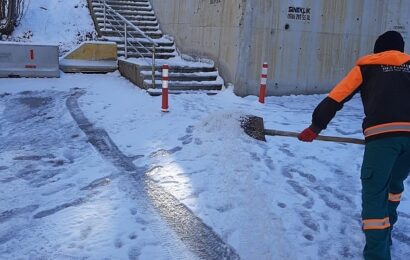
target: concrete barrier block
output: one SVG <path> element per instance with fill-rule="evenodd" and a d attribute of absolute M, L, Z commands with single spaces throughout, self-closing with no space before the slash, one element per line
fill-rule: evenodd
<path fill-rule="evenodd" d="M 58 50 L 58 46 L 54 45 L 14 42 L 0 42 L 0 77 L 60 77 Z"/>

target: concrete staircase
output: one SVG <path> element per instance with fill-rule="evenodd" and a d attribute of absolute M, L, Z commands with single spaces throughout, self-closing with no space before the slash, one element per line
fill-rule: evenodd
<path fill-rule="evenodd" d="M 223 81 L 214 65 L 212 61 L 206 62 L 184 62 L 178 53 L 174 42 L 172 38 L 163 35 L 154 11 L 149 0 L 105 0 L 105 5 L 103 0 L 87 0 L 100 40 L 116 42 L 118 49 L 118 55 L 120 58 L 118 63 L 121 74 L 129 79 L 142 88 L 149 89 L 152 93 L 161 88 L 161 64 L 168 64 L 170 68 L 169 73 L 169 89 L 171 93 L 175 91 L 210 90 L 220 90 L 223 85 Z M 127 49 L 125 46 L 125 26 L 127 23 Z M 153 65 L 152 54 L 155 53 L 155 67 Z M 153 67 L 155 72 L 155 81 L 153 85 L 153 74 L 152 76 Z M 156 44 L 155 52 L 153 52 L 153 45 Z M 133 75 L 132 70 L 136 71 L 137 75 Z"/>

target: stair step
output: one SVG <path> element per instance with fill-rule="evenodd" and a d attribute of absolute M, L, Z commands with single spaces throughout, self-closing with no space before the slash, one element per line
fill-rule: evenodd
<path fill-rule="evenodd" d="M 118 13 L 124 16 L 125 15 L 138 15 L 151 16 L 155 16 L 155 14 L 152 10 L 150 11 L 142 11 L 134 10 L 136 11 L 128 10 L 116 10 Z M 101 7 L 95 7 L 93 9 L 95 13 L 101 13 L 103 16 L 104 12 L 104 9 Z"/>
<path fill-rule="evenodd" d="M 173 53 L 175 52 L 175 48 L 159 47 L 158 46 L 155 50 L 155 51 L 157 54 L 162 53 L 160 54 L 169 53 Z M 128 51 L 134 51 L 134 47 L 135 48 L 140 52 L 143 53 L 147 53 L 147 49 L 148 49 L 150 54 L 151 52 L 152 48 L 144 48 L 140 46 L 137 45 L 127 46 Z M 117 50 L 120 51 L 124 52 L 124 44 L 117 44 Z"/>
<path fill-rule="evenodd" d="M 119 24 L 118 25 L 114 24 L 110 24 L 106 23 L 104 27 L 104 23 L 100 24 L 100 22 L 98 25 L 101 29 L 102 31 L 106 30 L 107 31 L 114 31 L 114 29 L 116 29 L 122 32 L 124 31 L 124 26 L 123 26 Z M 147 34 L 153 33 L 162 34 L 162 31 L 158 29 L 160 28 L 151 27 L 139 26 L 134 26 L 136 27 L 140 30 Z M 136 32 L 137 30 L 131 27 L 132 26 L 127 26 L 128 33 L 129 32 Z M 105 26 L 105 30 L 104 28 Z"/>
<path fill-rule="evenodd" d="M 138 26 L 139 29 L 146 33 L 147 32 L 156 32 L 154 31 L 161 32 L 163 34 L 161 30 L 160 31 L 159 26 Z"/>
<path fill-rule="evenodd" d="M 128 20 L 132 20 L 147 21 L 157 21 L 157 19 L 155 15 L 154 16 L 150 15 L 121 15 Z M 97 19 L 98 18 L 104 18 L 104 13 L 102 12 L 94 12 Z M 112 17 L 108 15 L 107 15 L 107 17 Z"/>
<path fill-rule="evenodd" d="M 169 68 L 169 74 L 174 73 L 198 73 L 205 72 L 203 73 L 212 72 L 216 72 L 216 69 L 212 66 L 206 67 L 208 66 L 195 66 L 197 67 L 191 66 L 184 66 L 174 65 L 170 65 Z M 145 65 L 140 65 L 141 69 L 141 71 L 149 71 L 151 70 L 151 66 Z M 157 60 L 157 64 L 155 67 L 156 72 L 157 71 L 161 71 L 162 70 L 162 66 L 158 64 L 162 62 Z"/>
<path fill-rule="evenodd" d="M 185 90 L 221 90 L 223 84 L 217 81 L 204 81 L 200 82 L 192 81 L 188 82 L 174 81 L 170 81 L 169 80 L 168 85 L 169 90 L 180 90 L 184 91 Z M 143 87 L 147 89 L 161 89 L 162 87 L 162 82 L 161 80 L 157 80 L 155 81 L 155 85 L 153 88 L 152 83 L 150 80 L 144 80 L 144 85 Z"/>
<path fill-rule="evenodd" d="M 148 39 L 142 38 L 128 38 L 128 42 L 134 43 L 138 42 L 144 46 L 147 47 L 152 47 L 152 43 L 147 40 Z M 122 37 L 108 36 L 105 36 L 101 37 L 102 42 L 103 41 L 112 41 L 118 43 L 116 44 L 121 44 L 124 42 L 124 38 Z M 162 39 L 158 40 L 155 40 L 159 47 L 174 47 L 175 49 L 174 42 L 170 41 L 165 41 Z"/>
<path fill-rule="evenodd" d="M 194 81 L 198 82 L 205 81 L 216 81 L 218 77 L 218 73 L 217 71 L 213 71 L 212 72 L 208 72 L 186 73 L 169 73 L 169 80 L 172 81 Z M 152 71 L 141 71 L 141 75 L 143 76 L 144 80 L 151 80 L 152 78 Z M 155 71 L 155 79 L 157 80 L 161 80 L 162 78 L 162 73 L 159 71 Z"/>
<path fill-rule="evenodd" d="M 127 0 L 106 0 L 106 3 L 109 4 L 121 4 L 125 5 L 130 4 L 150 4 L 150 1 L 146 0 L 145 1 Z M 98 3 L 98 1 L 93 1 L 95 0 L 91 1 L 94 3 Z"/>
<path fill-rule="evenodd" d="M 215 95 L 219 93 L 221 91 L 219 90 L 169 90 L 168 93 L 170 95 L 190 94 L 198 94 Z M 162 94 L 162 89 L 147 89 L 148 94 L 152 96 L 161 96 Z"/>
<path fill-rule="evenodd" d="M 110 30 L 106 30 L 102 29 L 101 32 L 104 36 L 112 36 L 121 37 L 123 36 L 123 32 L 114 31 Z M 164 35 L 160 32 L 147 32 L 146 35 L 154 39 L 158 39 L 162 37 Z M 138 32 L 132 31 L 128 31 L 129 38 L 130 34 L 132 37 L 142 37 L 142 35 Z"/>
<path fill-rule="evenodd" d="M 135 8 L 139 8 L 139 7 L 143 8 L 147 7 L 151 7 L 150 3 L 146 2 L 140 2 L 118 1 L 106 1 L 106 4 L 111 7 L 118 7 L 120 8 L 125 7 L 129 8 L 130 7 Z M 97 6 L 99 7 L 104 6 L 103 3 L 97 2 L 92 2 L 92 6 Z"/>
<path fill-rule="evenodd" d="M 120 24 L 114 24 L 106 23 L 104 26 L 104 23 L 98 23 L 98 25 L 101 29 L 101 31 L 114 31 L 114 29 L 120 30 L 122 33 L 124 30 L 124 26 Z M 135 26 L 139 29 L 146 34 L 163 34 L 161 30 L 160 31 L 158 27 L 151 27 L 139 26 Z M 127 26 L 128 32 L 133 31 L 135 31 L 131 26 Z"/>
<path fill-rule="evenodd" d="M 146 58 L 151 59 L 153 55 L 145 53 L 143 54 L 139 54 L 135 52 L 133 52 L 129 50 L 127 54 L 127 58 L 141 58 L 141 56 Z M 156 59 L 167 59 L 174 58 L 175 56 L 175 54 L 171 53 L 157 53 L 156 55 Z M 118 51 L 118 56 L 121 57 L 125 57 L 124 52 L 125 51 Z"/>
<path fill-rule="evenodd" d="M 152 12 L 153 10 L 151 6 L 130 6 L 112 5 L 106 4 L 114 10 L 118 12 L 128 11 L 139 12 Z M 97 11 L 104 11 L 104 5 L 97 4 L 93 4 L 93 9 Z M 106 10 L 106 12 L 109 12 L 109 10 Z"/>
<path fill-rule="evenodd" d="M 148 27 L 159 28 L 159 25 L 157 20 L 153 21 L 149 21 L 137 20 L 130 19 L 129 22 L 139 27 L 144 27 L 142 26 Z M 106 22 L 106 24 L 114 23 L 118 23 L 123 24 L 123 21 L 120 19 L 112 19 L 107 17 Z M 100 27 L 102 27 L 104 24 L 104 17 L 97 17 L 97 20 Z"/>
<path fill-rule="evenodd" d="M 138 15 L 122 15 L 124 18 L 130 21 L 150 21 L 157 22 L 156 16 Z M 95 16 L 98 20 L 98 18 L 104 19 L 104 14 L 96 11 Z M 108 18 L 113 18 L 109 15 L 105 16 Z"/>
<path fill-rule="evenodd" d="M 112 3 L 131 4 L 150 4 L 150 1 L 148 0 L 105 0 L 107 4 Z M 93 3 L 97 3 L 102 1 L 104 0 L 92 0 Z"/>

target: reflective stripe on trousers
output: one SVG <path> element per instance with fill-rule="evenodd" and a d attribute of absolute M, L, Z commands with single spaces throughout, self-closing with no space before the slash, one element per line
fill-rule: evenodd
<path fill-rule="evenodd" d="M 401 201 L 402 193 L 398 194 L 389 193 L 388 201 L 389 200 L 391 202 L 399 202 Z"/>
<path fill-rule="evenodd" d="M 390 227 L 390 224 L 389 217 L 385 217 L 387 218 L 379 219 L 364 219 L 363 222 L 363 230 L 376 230 L 385 229 Z"/>

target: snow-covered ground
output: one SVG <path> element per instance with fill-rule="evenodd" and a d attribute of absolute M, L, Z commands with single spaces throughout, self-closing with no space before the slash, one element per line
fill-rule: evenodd
<path fill-rule="evenodd" d="M 161 97 L 152 97 L 115 72 L 103 75 L 62 73 L 59 79 L 0 79 L 0 259 L 224 259 L 290 259 L 360 259 L 364 240 L 361 229 L 360 171 L 363 149 L 361 145 L 321 142 L 303 143 L 291 137 L 268 137 L 267 142 L 256 141 L 245 134 L 240 126 L 239 119 L 242 115 L 251 114 L 263 117 L 267 128 L 292 131 L 299 131 L 309 125 L 312 111 L 324 95 L 268 97 L 264 105 L 259 104 L 254 96 L 243 98 L 235 96 L 231 87 L 211 97 L 205 94 L 170 95 L 170 113 L 161 112 Z M 362 107 L 358 98 L 354 98 L 338 114 L 323 134 L 361 138 Z M 410 183 L 408 179 L 393 237 L 392 259 L 410 259 L 410 204 L 408 193 Z M 55 6 L 59 10 L 72 11 L 71 1 L 30 1 L 31 8 Z M 48 17 L 38 16 L 30 20 L 34 27 Z M 46 41 L 49 36 L 39 29 L 36 40 Z M 64 30 L 72 33 L 72 28 L 59 25 Z M 75 0 L 80 6 L 85 0 Z M 217 258 L 214 252 L 222 252 Z"/>
<path fill-rule="evenodd" d="M 14 31 L 9 40 L 18 41 L 54 44 L 59 45 L 61 54 L 68 52 L 74 46 L 85 40 L 91 40 L 96 38 L 96 35 L 93 22 L 88 9 L 86 0 L 24 0 L 25 5 L 24 14 L 20 24 Z"/>

